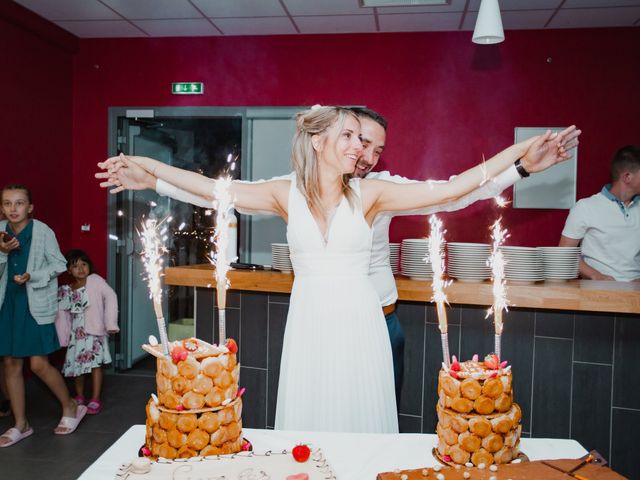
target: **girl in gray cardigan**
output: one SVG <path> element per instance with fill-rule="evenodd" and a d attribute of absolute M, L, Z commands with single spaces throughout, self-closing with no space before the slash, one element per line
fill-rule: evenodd
<path fill-rule="evenodd" d="M 22 373 L 24 360 L 28 357 L 31 370 L 47 385 L 62 405 L 62 418 L 53 433 L 66 435 L 74 431 L 86 412 L 86 406 L 78 406 L 70 396 L 60 372 L 49 363 L 47 355 L 57 350 L 59 346 L 54 321 L 57 311 L 57 276 L 66 270 L 66 262 L 59 249 L 55 234 L 45 223 L 29 218 L 33 208 L 30 190 L 22 185 L 8 185 L 0 191 L 2 213 L 7 219 L 0 221 L 0 356 L 3 356 L 8 390 L 16 425 L 0 436 L 0 447 L 8 447 L 31 435 L 33 431 L 26 418 L 25 407 L 24 379 Z"/>

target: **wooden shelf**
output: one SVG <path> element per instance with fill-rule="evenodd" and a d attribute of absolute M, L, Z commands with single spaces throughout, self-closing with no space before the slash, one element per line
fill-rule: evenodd
<path fill-rule="evenodd" d="M 527 308 L 640 314 L 640 282 L 621 282 L 575 280 L 566 282 L 546 282 L 527 285 L 507 285 L 507 295 L 511 308 Z M 290 293 L 295 275 L 277 272 L 232 270 L 229 274 L 230 290 L 281 293 Z M 211 288 L 215 287 L 213 266 L 204 264 L 200 265 L 166 268 L 165 273 L 165 283 L 169 285 L 189 286 Z M 492 296 L 492 287 L 489 282 L 477 283 L 454 282 L 445 290 L 450 304 L 463 304 L 489 306 Z M 399 300 L 421 302 L 429 302 L 431 298 L 431 286 L 429 282 L 412 280 L 402 276 L 396 276 Z"/>

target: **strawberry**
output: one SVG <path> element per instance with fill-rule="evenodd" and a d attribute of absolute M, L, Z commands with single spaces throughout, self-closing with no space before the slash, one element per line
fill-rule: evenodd
<path fill-rule="evenodd" d="M 176 363 L 176 364 L 180 361 L 184 360 L 188 357 L 188 353 L 186 349 L 184 347 L 180 346 L 176 346 L 172 348 L 171 353 L 171 357 L 174 363 Z"/>
<path fill-rule="evenodd" d="M 228 338 L 225 346 L 227 347 L 230 352 L 234 354 L 237 353 L 238 349 L 237 343 L 232 338 Z"/>
<path fill-rule="evenodd" d="M 309 458 L 311 452 L 308 446 L 303 444 L 299 444 L 294 447 L 292 451 L 292 455 L 297 462 L 306 462 Z"/>
<path fill-rule="evenodd" d="M 459 377 L 456 371 L 452 370 L 449 371 L 450 376 L 456 379 L 460 378 Z"/>
<path fill-rule="evenodd" d="M 495 354 L 490 354 L 485 357 L 484 362 L 485 365 L 488 369 L 495 370 L 499 368 L 500 361 L 497 355 Z"/>

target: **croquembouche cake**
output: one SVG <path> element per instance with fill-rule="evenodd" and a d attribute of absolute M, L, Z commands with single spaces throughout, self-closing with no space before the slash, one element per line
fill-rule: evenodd
<path fill-rule="evenodd" d="M 147 456 L 171 459 L 236 453 L 243 449 L 241 410 L 243 390 L 238 389 L 240 366 L 236 359 L 237 345 L 233 339 L 228 339 L 225 345 L 218 346 L 193 338 L 169 343 L 170 356 L 163 355 L 160 345 L 143 345 L 145 350 L 157 357 L 157 371 L 156 375 L 157 395 L 152 395 L 146 406 L 146 439 L 143 451 Z"/>
<path fill-rule="evenodd" d="M 511 367 L 505 362 L 501 362 L 496 355 L 490 354 L 482 362 L 475 356 L 471 361 L 459 362 L 454 358 L 449 369 L 444 367 L 439 371 L 437 414 L 438 453 L 445 462 L 463 465 L 470 462 L 477 466 L 481 464 L 488 465 L 509 463 L 518 456 L 521 431 L 521 410 L 513 400 L 512 377 Z"/>

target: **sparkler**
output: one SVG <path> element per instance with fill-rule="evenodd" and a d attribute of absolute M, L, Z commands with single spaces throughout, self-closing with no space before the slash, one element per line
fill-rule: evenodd
<path fill-rule="evenodd" d="M 504 273 L 505 260 L 500 247 L 508 236 L 507 231 L 500 226 L 501 217 L 491 226 L 492 248 L 492 253 L 488 261 L 489 265 L 492 270 L 493 296 L 493 303 L 487 313 L 487 317 L 492 314 L 494 315 L 494 324 L 495 328 L 494 341 L 494 350 L 496 355 L 501 359 L 501 335 L 503 330 L 502 311 L 508 311 Z"/>
<path fill-rule="evenodd" d="M 227 277 L 227 273 L 230 268 L 230 261 L 227 257 L 227 253 L 229 236 L 229 222 L 233 207 L 233 200 L 230 193 L 231 177 L 227 176 L 216 179 L 214 185 L 214 205 L 216 209 L 216 226 L 214 236 L 215 253 L 212 253 L 210 260 L 216 267 L 216 289 L 219 318 L 219 344 L 223 346 L 226 342 L 226 291 L 230 284 Z"/>
<path fill-rule="evenodd" d="M 450 282 L 443 281 L 444 265 L 444 258 L 441 250 L 443 242 L 442 221 L 435 215 L 431 215 L 430 218 L 429 256 L 433 272 L 433 279 L 432 286 L 433 294 L 432 301 L 436 303 L 439 326 L 441 334 L 441 340 L 443 357 L 444 363 L 448 369 L 450 366 L 450 359 L 448 339 L 448 325 L 445 307 L 447 300 L 444 289 Z"/>
<path fill-rule="evenodd" d="M 160 227 L 165 220 L 158 222 L 154 219 L 146 219 L 142 225 L 142 229 L 139 233 L 143 247 L 143 262 L 147 275 L 147 280 L 151 298 L 152 298 L 164 355 L 169 355 L 167 332 L 162 309 L 162 290 L 160 281 L 160 277 L 163 275 L 162 270 L 163 256 L 167 251 L 161 238 Z"/>

